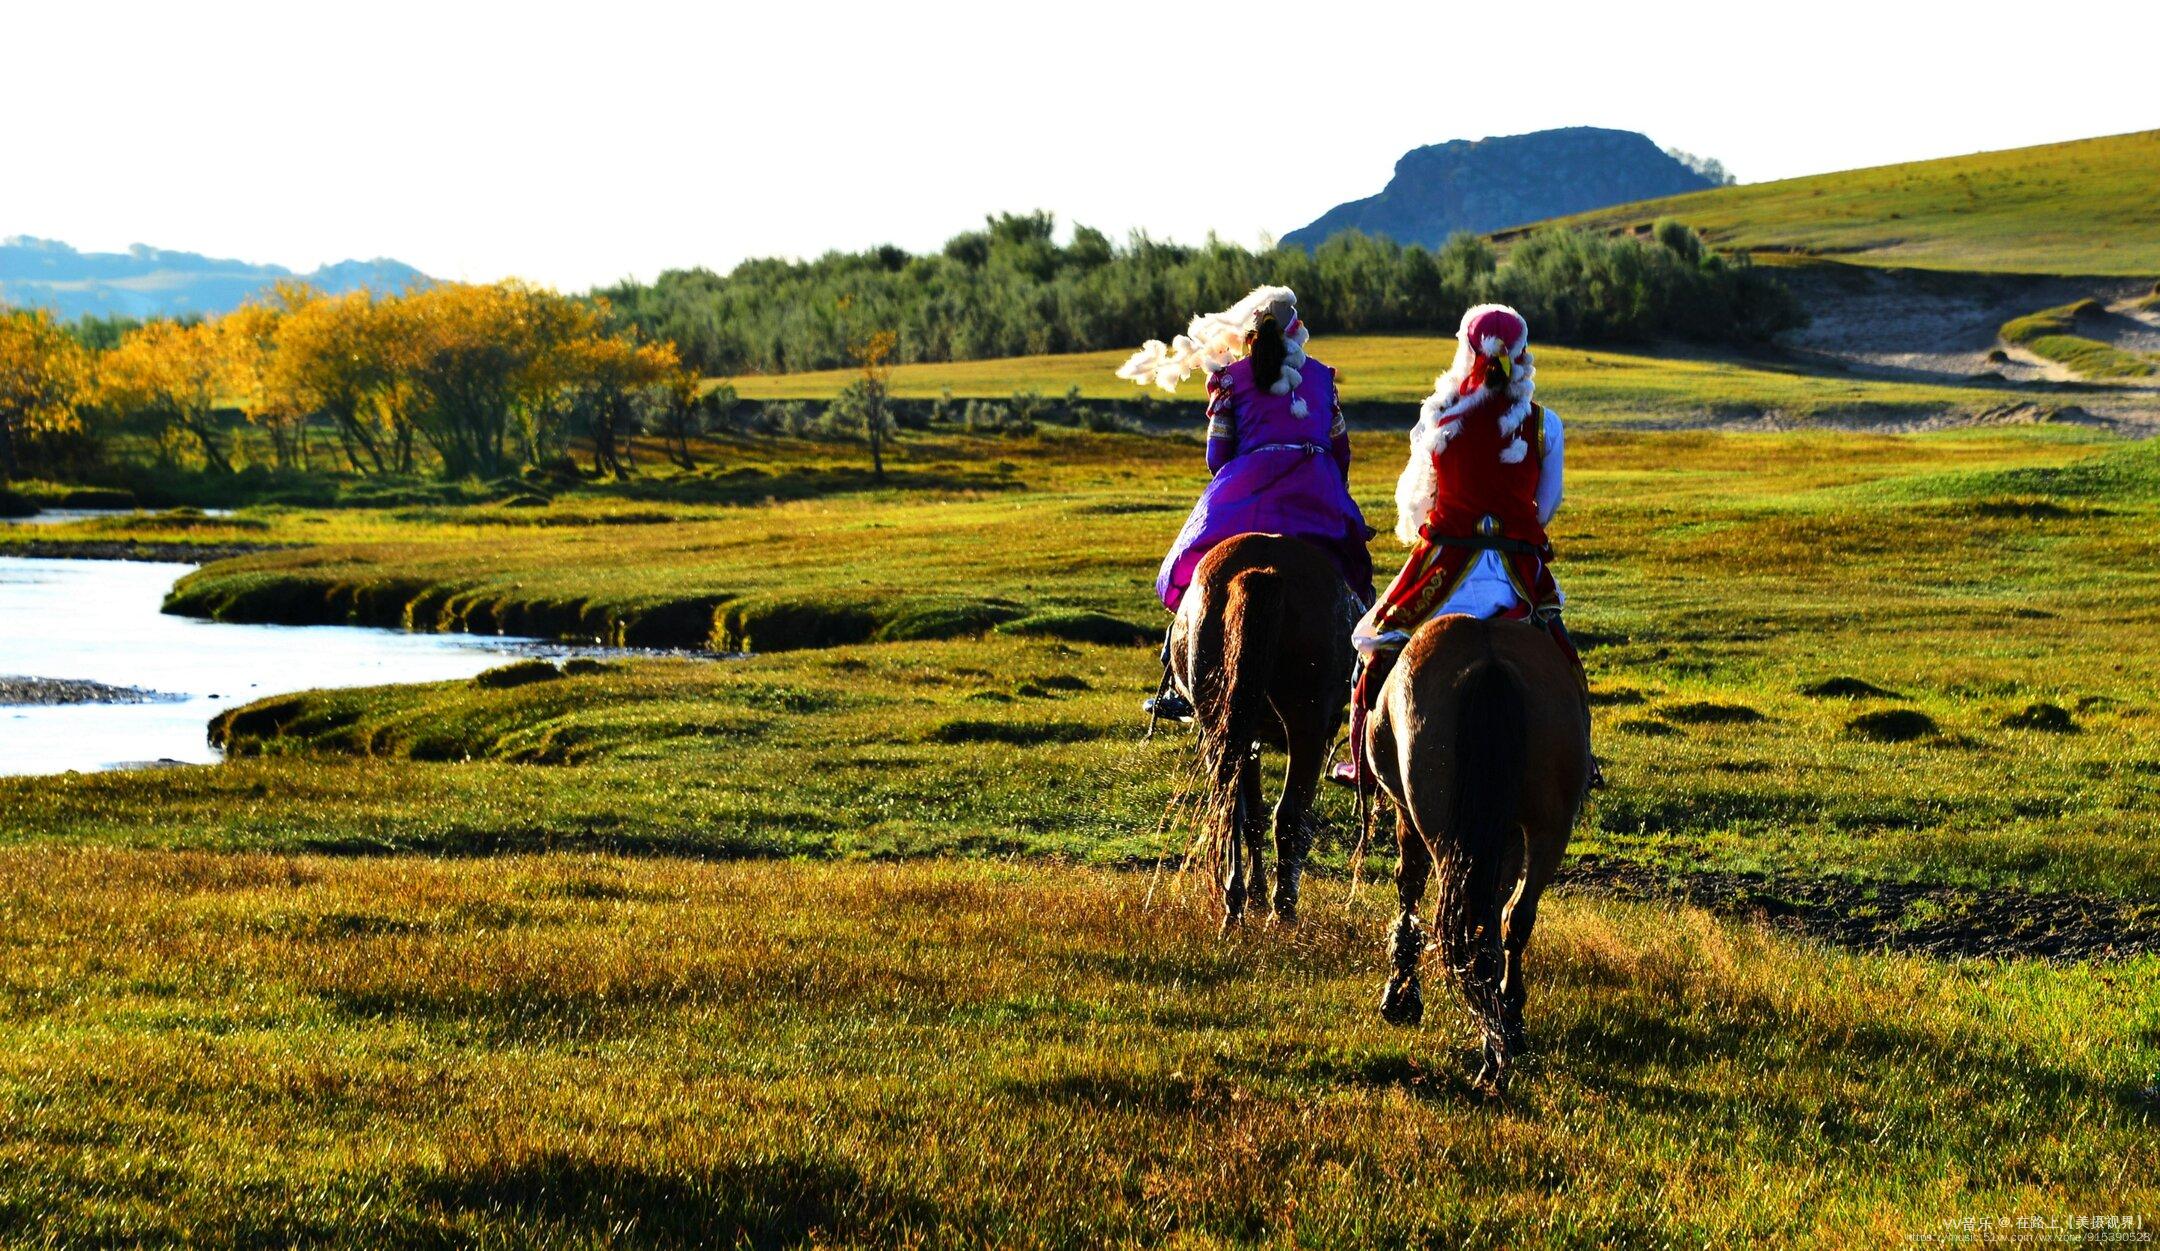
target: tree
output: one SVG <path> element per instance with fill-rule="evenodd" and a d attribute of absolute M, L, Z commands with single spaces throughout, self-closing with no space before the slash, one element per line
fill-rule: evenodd
<path fill-rule="evenodd" d="M 82 344 L 41 310 L 0 310 L 0 482 L 16 477 L 28 443 L 44 435 L 80 430 L 78 407 L 90 385 L 89 353 Z"/>
<path fill-rule="evenodd" d="M 593 335 L 563 347 L 560 365 L 569 414 L 590 436 L 594 451 L 594 471 L 624 478 L 634 472 L 633 440 L 649 414 L 666 408 L 687 378 L 693 397 L 696 380 L 685 375 L 672 343 L 638 343 L 627 336 Z"/>
<path fill-rule="evenodd" d="M 392 400 L 395 384 L 388 318 L 381 314 L 378 299 L 365 288 L 331 297 L 300 284 L 281 284 L 277 295 L 284 309 L 276 327 L 274 353 L 268 368 L 267 385 L 289 397 L 304 414 L 328 418 L 351 471 L 384 473 L 408 458 L 398 456 L 398 411 Z"/>
<path fill-rule="evenodd" d="M 514 453 L 535 461 L 552 449 L 562 433 L 553 424 L 560 386 L 571 374 L 567 345 L 599 335 L 602 312 L 591 305 L 515 281 L 485 285 L 439 284 L 384 302 L 390 358 L 401 387 L 400 403 L 406 417 L 440 457 L 446 476 L 496 475 L 508 468 Z"/>
<path fill-rule="evenodd" d="M 738 403 L 737 391 L 725 382 L 702 394 L 700 381 L 692 371 L 679 370 L 660 387 L 655 389 L 653 426 L 661 438 L 671 460 L 685 471 L 696 467 L 689 446 L 689 439 L 707 434 L 718 427 L 725 413 Z"/>
<path fill-rule="evenodd" d="M 122 412 L 144 415 L 162 424 L 167 437 L 184 436 L 194 439 L 211 470 L 230 473 L 231 463 L 214 414 L 234 383 L 235 371 L 226 338 L 215 323 L 184 324 L 154 320 L 129 333 L 118 346 L 99 361 L 99 394 L 101 401 Z"/>
<path fill-rule="evenodd" d="M 248 303 L 226 315 L 217 326 L 229 359 L 234 399 L 248 421 L 264 430 L 271 440 L 275 462 L 279 469 L 306 468 L 308 401 L 280 366 L 280 334 L 289 309 L 314 297 L 300 284 L 280 283 L 271 301 Z"/>
<path fill-rule="evenodd" d="M 834 399 L 835 416 L 849 424 L 859 423 L 872 457 L 874 479 L 881 484 L 885 479 L 883 451 L 894 430 L 888 402 L 892 360 L 897 344 L 897 335 L 888 330 L 878 330 L 857 341 L 853 353 L 859 372 L 858 377 Z"/>

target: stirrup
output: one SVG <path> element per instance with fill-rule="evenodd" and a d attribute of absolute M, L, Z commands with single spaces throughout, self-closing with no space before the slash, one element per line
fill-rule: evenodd
<path fill-rule="evenodd" d="M 1328 771 L 1327 776 L 1328 780 L 1338 785 L 1354 789 L 1359 786 L 1360 778 L 1356 761 L 1348 759 L 1335 762 Z"/>
<path fill-rule="evenodd" d="M 1175 689 L 1167 689 L 1158 694 L 1143 700 L 1141 707 L 1143 713 L 1158 719 L 1190 724 L 1195 719 L 1195 710 L 1188 700 Z"/>

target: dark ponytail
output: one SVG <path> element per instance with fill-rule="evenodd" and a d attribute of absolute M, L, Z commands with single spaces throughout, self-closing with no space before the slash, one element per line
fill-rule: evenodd
<path fill-rule="evenodd" d="M 1253 378 L 1256 387 L 1265 392 L 1279 380 L 1288 352 L 1281 326 L 1272 314 L 1263 314 L 1254 330 L 1250 343 L 1249 358 L 1252 362 Z"/>

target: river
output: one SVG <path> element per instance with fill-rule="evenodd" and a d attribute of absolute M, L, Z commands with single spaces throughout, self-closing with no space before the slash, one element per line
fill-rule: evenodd
<path fill-rule="evenodd" d="M 208 763 L 219 758 L 205 737 L 208 720 L 228 707 L 295 690 L 466 678 L 522 655 L 582 652 L 528 640 L 336 626 L 272 626 L 206 622 L 161 614 L 160 605 L 172 583 L 195 566 L 178 563 L 0 557 L 0 676 L 78 680 L 153 691 L 169 697 L 140 703 L 0 704 L 0 774 L 42 774 L 163 763 Z"/>

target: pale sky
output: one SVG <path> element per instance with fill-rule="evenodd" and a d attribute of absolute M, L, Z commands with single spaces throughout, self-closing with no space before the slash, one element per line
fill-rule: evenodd
<path fill-rule="evenodd" d="M 2160 37 L 2156 0 L 1997 4 L 1493 3 L 994 3 L 677 5 L 618 0 L 582 4 L 103 2 L 0 0 L 0 233 L 54 237 L 91 251 L 141 243 L 308 269 L 326 261 L 392 255 L 436 276 L 481 281 L 515 274 L 570 290 L 673 268 L 890 243 L 924 251 L 997 211 L 1043 208 L 1122 236 L 1129 228 L 1196 243 L 1210 230 L 1246 244 L 1302 225 L 1335 203 L 1379 191 L 1399 155 L 1420 144 L 1584 123 L 1644 131 L 1660 144 L 1720 158 L 1745 181 L 2160 127 L 2149 62 Z"/>

